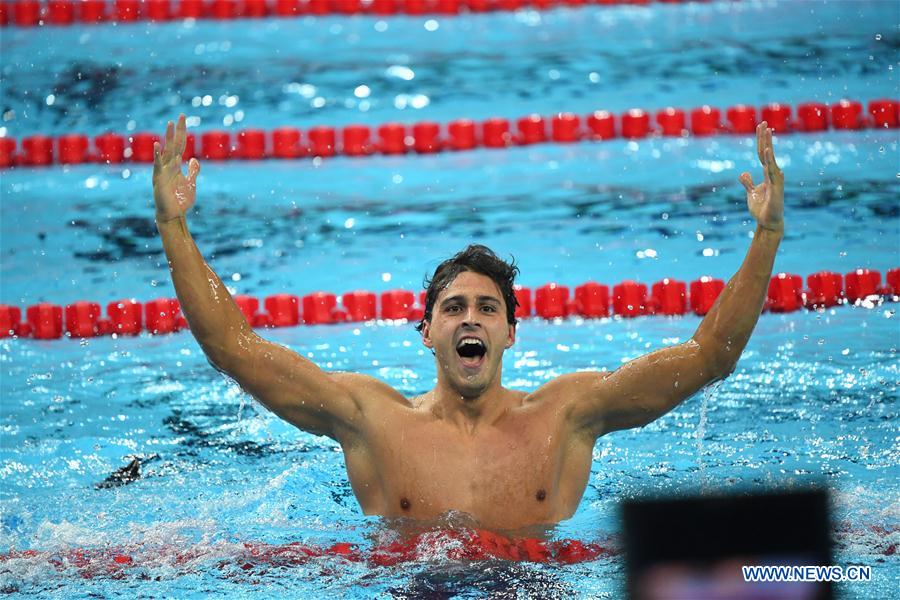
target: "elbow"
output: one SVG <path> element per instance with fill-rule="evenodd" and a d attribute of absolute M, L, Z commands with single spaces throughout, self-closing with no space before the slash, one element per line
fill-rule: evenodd
<path fill-rule="evenodd" d="M 208 364 L 211 366 L 217 371 L 223 374 L 228 375 L 229 371 L 225 363 L 219 358 L 214 358 L 209 352 L 205 352 Z"/>
<path fill-rule="evenodd" d="M 703 343 L 695 339 L 694 341 L 697 345 L 700 353 L 704 370 L 710 383 L 723 380 L 730 376 L 736 368 L 741 352 L 740 350 L 735 350 L 728 341 L 719 344 L 708 341 Z"/>
<path fill-rule="evenodd" d="M 734 371 L 737 365 L 737 361 L 733 361 L 722 365 L 718 365 L 711 370 L 711 378 L 710 383 L 715 383 L 727 379 Z"/>
<path fill-rule="evenodd" d="M 210 365 L 218 371 L 228 375 L 232 373 L 238 363 L 245 361 L 249 359 L 249 353 L 245 348 L 249 347 L 238 343 L 208 343 L 201 343 L 201 347 Z"/>

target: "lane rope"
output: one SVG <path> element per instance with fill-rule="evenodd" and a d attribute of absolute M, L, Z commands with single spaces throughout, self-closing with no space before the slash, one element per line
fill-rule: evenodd
<path fill-rule="evenodd" d="M 372 567 L 385 567 L 413 561 L 443 559 L 461 561 L 498 560 L 554 564 L 574 564 L 612 556 L 619 552 L 609 543 L 590 543 L 571 539 L 548 541 L 535 538 L 509 537 L 483 529 L 434 531 L 416 535 L 406 541 L 398 541 L 366 548 L 352 543 L 337 543 L 330 546 L 318 546 L 297 542 L 285 544 L 270 544 L 259 542 L 245 542 L 225 549 L 224 556 L 217 556 L 210 548 L 165 546 L 144 548 L 139 545 L 104 548 L 72 548 L 60 551 L 14 550 L 0 556 L 0 564 L 21 561 L 28 563 L 43 562 L 59 570 L 73 569 L 84 578 L 120 576 L 130 568 L 144 568 L 144 564 L 165 565 L 188 572 L 199 563 L 215 562 L 220 570 L 234 569 L 251 574 L 259 574 L 275 567 L 296 567 L 320 558 L 334 558 L 351 562 L 365 563 Z"/>
<path fill-rule="evenodd" d="M 399 15 L 418 16 L 434 15 L 443 17 L 474 13 L 507 12 L 522 10 L 549 10 L 562 7 L 577 8 L 594 5 L 609 6 L 619 5 L 684 4 L 709 0 L 45 0 L 4 0 L 0 5 L 0 25 L 27 28 L 50 26 L 93 25 L 106 23 L 123 24 L 142 22 L 158 23 L 190 19 L 223 21 L 239 19 L 288 18 L 307 16 L 348 16 L 361 15 L 384 17 Z"/>
<path fill-rule="evenodd" d="M 622 281 L 612 287 L 592 281 L 576 286 L 572 294 L 567 286 L 551 282 L 534 289 L 522 286 L 515 286 L 517 302 L 516 317 L 552 320 L 567 318 L 632 318 L 646 316 L 680 316 L 690 312 L 701 316 L 708 313 L 726 284 L 722 279 L 704 276 L 687 283 L 666 277 L 650 286 L 631 280 Z M 0 304 L 0 338 L 30 338 L 39 340 L 80 339 L 102 336 L 136 336 L 144 332 L 154 335 L 174 333 L 189 327 L 176 298 L 160 298 L 143 302 L 133 299 L 121 299 L 107 303 L 105 318 L 98 302 L 80 301 L 65 306 L 44 302 L 26 307 L 24 322 L 19 306 Z M 327 292 L 316 292 L 301 296 L 285 293 L 265 297 L 260 310 L 260 299 L 247 295 L 238 295 L 233 298 L 251 327 L 264 328 L 379 321 L 396 324 L 420 320 L 424 315 L 425 292 L 398 289 L 382 292 L 378 297 L 374 292 L 357 290 L 338 295 Z M 793 312 L 801 309 L 820 310 L 841 305 L 875 308 L 883 303 L 900 301 L 900 267 L 887 271 L 885 286 L 880 271 L 860 268 L 844 275 L 829 271 L 817 272 L 806 277 L 806 289 L 800 275 L 779 272 L 770 279 L 764 311 L 779 313 Z"/>
<path fill-rule="evenodd" d="M 870 101 L 866 112 L 861 101 L 844 99 L 830 105 L 816 102 L 798 104 L 795 117 L 791 105 L 772 103 L 758 109 L 742 104 L 729 107 L 723 110 L 707 105 L 688 110 L 668 107 L 656 111 L 652 121 L 650 111 L 635 108 L 618 115 L 605 110 L 597 110 L 584 117 L 566 111 L 548 117 L 532 113 L 512 121 L 496 116 L 480 122 L 469 119 L 458 119 L 442 124 L 432 121 L 422 121 L 409 125 L 392 121 L 375 127 L 353 123 L 342 127 L 314 126 L 303 132 L 298 128 L 287 126 L 268 131 L 260 129 L 243 129 L 233 135 L 230 131 L 217 130 L 188 134 L 183 159 L 197 158 L 211 161 L 322 158 L 337 156 L 362 157 L 376 155 L 432 154 L 449 151 L 465 151 L 480 148 L 499 149 L 543 143 L 571 144 L 584 141 L 633 140 L 654 136 L 675 137 L 701 137 L 721 134 L 750 135 L 755 133 L 759 114 L 777 134 L 824 132 L 830 130 L 896 129 L 900 123 L 900 100 L 880 99 Z M 153 146 L 162 136 L 149 131 L 127 134 L 105 133 L 90 139 L 87 135 L 75 133 L 58 136 L 34 135 L 22 138 L 20 144 L 12 137 L 0 137 L 0 168 L 85 164 L 153 163 Z"/>

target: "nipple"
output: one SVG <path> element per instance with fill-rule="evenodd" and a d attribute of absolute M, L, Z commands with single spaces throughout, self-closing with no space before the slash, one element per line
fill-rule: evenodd
<path fill-rule="evenodd" d="M 546 493 L 544 489 L 539 489 L 536 494 L 535 496 L 537 500 L 537 501 L 542 502 L 544 501 L 546 497 Z"/>
<path fill-rule="evenodd" d="M 400 504 L 401 508 L 405 511 L 409 510 L 410 506 L 411 506 L 410 502 L 407 498 L 403 497 L 400 500 Z"/>

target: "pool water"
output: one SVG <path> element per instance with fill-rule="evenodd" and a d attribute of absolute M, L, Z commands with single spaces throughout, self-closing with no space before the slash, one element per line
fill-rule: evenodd
<path fill-rule="evenodd" d="M 197 130 L 452 119 L 638 107 L 755 104 L 897 96 L 898 9 L 887 3 L 717 2 L 425 18 L 335 18 L 2 30 L 2 135 L 158 131 L 182 110 Z M 238 565 L 244 542 L 371 545 L 385 535 L 383 522 L 359 514 L 337 444 L 286 426 L 210 367 L 189 332 L 170 335 L 52 341 L 0 339 L 0 551 L 34 549 L 64 555 L 73 548 L 128 547 L 139 563 L 118 577 L 83 578 L 75 567 L 58 569 L 43 557 L 0 561 L 0 589 L 23 596 L 70 597 L 328 595 L 417 597 L 434 591 L 469 596 L 621 597 L 625 567 L 618 555 L 572 566 L 493 562 L 466 565 L 438 557 L 389 568 L 333 559 L 246 571 Z M 207 260 L 234 292 L 262 296 L 284 292 L 416 289 L 441 260 L 474 240 L 517 259 L 525 286 L 674 278 L 728 277 L 739 267 L 753 230 L 737 175 L 745 169 L 760 179 L 753 139 L 723 136 L 555 145 L 422 156 L 203 164 L 191 230 Z M 842 598 L 886 598 L 896 589 L 900 571 L 891 547 L 899 542 L 897 304 L 881 304 L 762 316 L 735 374 L 645 428 L 611 434 L 597 441 L 589 486 L 575 516 L 557 526 L 552 537 L 617 543 L 619 501 L 648 493 L 750 489 L 824 482 L 833 490 L 837 565 L 870 564 L 873 582 L 837 586 Z M 150 172 L 145 165 L 20 168 L 0 172 L 0 303 L 20 305 L 174 296 L 153 219 Z M 804 275 L 825 269 L 846 273 L 858 267 L 885 270 L 900 265 L 898 130 L 781 135 L 774 144 L 786 177 L 786 233 L 774 269 Z M 700 317 L 523 321 L 504 363 L 503 385 L 529 391 L 558 375 L 580 369 L 614 369 L 632 357 L 689 339 Z M 264 334 L 331 370 L 357 371 L 379 377 L 411 397 L 433 386 L 436 367 L 411 324 L 374 323 L 267 330 Z M 135 455 L 144 459 L 141 479 L 127 486 L 96 487 Z M 186 564 L 176 562 L 172 546 L 199 554 Z"/>

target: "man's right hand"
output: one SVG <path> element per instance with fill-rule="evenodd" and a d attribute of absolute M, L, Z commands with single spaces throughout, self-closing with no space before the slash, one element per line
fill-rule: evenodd
<path fill-rule="evenodd" d="M 181 172 L 181 164 L 186 142 L 186 128 L 185 115 L 181 114 L 176 125 L 169 121 L 167 127 L 164 147 L 161 147 L 159 142 L 154 143 L 154 160 L 153 183 L 157 222 L 161 223 L 181 217 L 192 207 L 196 199 L 196 180 L 200 170 L 200 164 L 194 157 L 189 162 L 187 178 Z"/>

